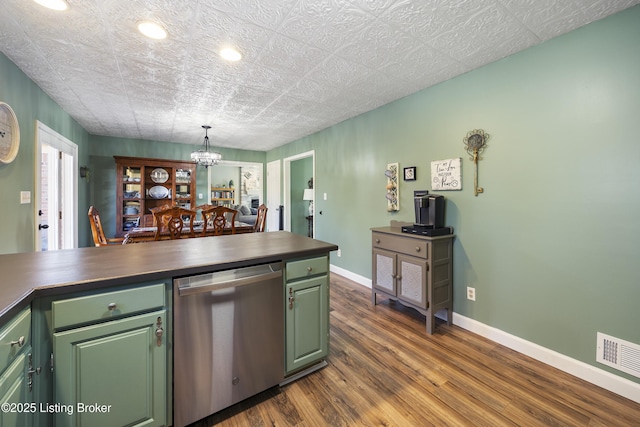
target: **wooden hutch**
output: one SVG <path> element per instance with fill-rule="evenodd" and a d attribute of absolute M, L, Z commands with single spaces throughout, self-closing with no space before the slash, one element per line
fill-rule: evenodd
<path fill-rule="evenodd" d="M 122 236 L 133 227 L 150 225 L 151 214 L 150 209 L 167 204 L 181 206 L 189 209 L 195 206 L 196 180 L 196 163 L 191 161 L 179 161 L 159 159 L 114 156 L 116 163 L 116 235 Z"/>

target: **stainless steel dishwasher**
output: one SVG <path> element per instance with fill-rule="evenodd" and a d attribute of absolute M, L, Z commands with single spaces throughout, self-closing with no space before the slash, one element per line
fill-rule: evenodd
<path fill-rule="evenodd" d="M 183 426 L 203 418 L 282 382 L 284 375 L 284 298 L 282 274 L 282 263 L 273 263 L 174 279 L 174 426 Z"/>

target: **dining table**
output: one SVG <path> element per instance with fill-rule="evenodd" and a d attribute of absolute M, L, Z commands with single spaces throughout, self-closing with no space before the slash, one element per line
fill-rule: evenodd
<path fill-rule="evenodd" d="M 157 227 L 153 226 L 151 227 L 134 227 L 125 234 L 123 244 L 138 243 L 155 241 Z M 193 228 L 194 232 L 193 236 L 190 233 L 189 225 L 187 223 L 182 232 L 181 238 L 193 238 L 213 236 L 214 232 L 212 228 L 208 229 L 204 235 L 202 222 L 196 222 Z M 235 233 L 234 233 L 230 223 L 227 223 L 222 234 L 236 234 L 250 233 L 254 231 L 254 225 L 238 221 L 235 221 Z M 160 231 L 160 240 L 170 240 L 171 236 L 168 228 Z"/>

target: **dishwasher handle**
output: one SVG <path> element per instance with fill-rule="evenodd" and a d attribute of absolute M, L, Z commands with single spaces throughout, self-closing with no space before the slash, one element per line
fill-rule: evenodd
<path fill-rule="evenodd" d="M 208 285 L 204 285 L 195 287 L 184 287 L 178 289 L 179 296 L 185 296 L 211 292 L 229 288 L 245 286 L 274 279 L 282 279 L 282 270 L 278 270 L 270 272 L 236 279 L 215 282 Z"/>

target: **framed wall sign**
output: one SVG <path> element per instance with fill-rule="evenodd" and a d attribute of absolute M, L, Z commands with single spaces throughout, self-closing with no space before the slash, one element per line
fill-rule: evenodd
<path fill-rule="evenodd" d="M 431 162 L 431 184 L 432 190 L 462 190 L 461 171 L 461 158 L 454 158 L 452 159 L 440 160 Z"/>
<path fill-rule="evenodd" d="M 414 166 L 410 167 L 405 167 L 404 170 L 404 180 L 407 181 L 415 181 L 416 179 L 416 168 L 417 167 Z"/>

